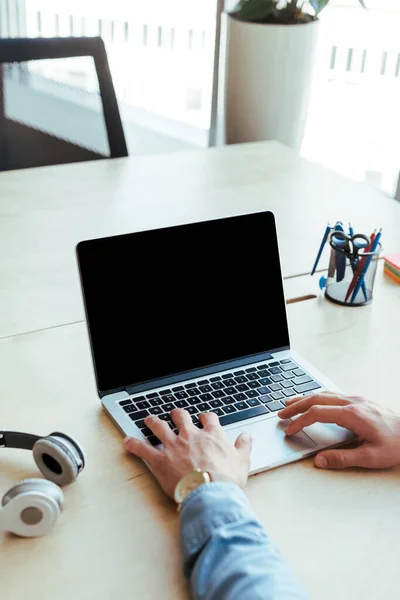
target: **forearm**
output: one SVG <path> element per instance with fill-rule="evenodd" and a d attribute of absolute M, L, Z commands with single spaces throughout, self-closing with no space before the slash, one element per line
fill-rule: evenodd
<path fill-rule="evenodd" d="M 181 512 L 181 539 L 183 567 L 185 575 L 189 580 L 193 598 L 204 600 L 225 600 L 243 598 L 270 600 L 307 600 L 307 596 L 276 548 L 270 541 L 265 531 L 257 519 L 241 489 L 234 484 L 220 483 L 214 483 L 202 486 L 193 492 L 184 503 Z"/>

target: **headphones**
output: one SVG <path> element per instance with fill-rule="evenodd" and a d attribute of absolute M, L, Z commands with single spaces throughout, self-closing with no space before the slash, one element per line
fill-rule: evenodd
<path fill-rule="evenodd" d="M 60 432 L 54 432 L 45 437 L 38 436 L 26 433 L 7 431 L 0 431 L 0 448 L 12 448 L 32 450 L 34 459 L 39 469 L 46 479 L 27 479 L 11 488 L 2 498 L 0 510 L 0 531 L 7 531 L 23 537 L 33 537 L 45 535 L 51 531 L 61 513 L 64 502 L 64 495 L 59 486 L 70 484 L 75 481 L 85 465 L 85 455 L 78 442 L 72 438 Z"/>

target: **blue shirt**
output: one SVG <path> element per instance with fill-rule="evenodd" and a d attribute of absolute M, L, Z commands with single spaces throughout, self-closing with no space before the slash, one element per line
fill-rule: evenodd
<path fill-rule="evenodd" d="M 310 600 L 277 549 L 271 542 L 250 506 L 246 496 L 240 488 L 233 484 L 217 482 L 200 486 L 185 499 L 181 511 L 181 545 L 184 574 L 188 578 L 193 598 L 207 600 Z"/>

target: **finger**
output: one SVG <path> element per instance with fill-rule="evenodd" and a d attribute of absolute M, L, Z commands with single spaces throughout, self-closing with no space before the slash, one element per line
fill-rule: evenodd
<path fill-rule="evenodd" d="M 317 422 L 324 423 L 333 423 L 353 431 L 359 435 L 363 435 L 363 429 L 366 430 L 364 418 L 354 411 L 342 406 L 326 406 L 314 405 L 307 412 L 301 415 L 286 428 L 286 435 L 292 435 L 297 433 L 305 427 L 309 426 Z"/>
<path fill-rule="evenodd" d="M 124 439 L 124 446 L 127 451 L 144 460 L 145 460 L 151 464 L 152 462 L 157 456 L 160 451 L 153 447 L 149 443 L 142 441 L 138 440 L 132 437 L 128 437 Z"/>
<path fill-rule="evenodd" d="M 348 399 L 335 395 L 315 394 L 315 395 L 303 397 L 295 403 L 278 412 L 278 416 L 283 419 L 287 419 L 301 413 L 305 413 L 312 406 L 317 405 L 346 406 L 351 403 Z"/>
<path fill-rule="evenodd" d="M 158 416 L 153 415 L 145 418 L 145 422 L 146 426 L 156 435 L 163 445 L 167 444 L 176 438 L 169 426 L 166 422 L 159 419 Z"/>
<path fill-rule="evenodd" d="M 359 448 L 348 450 L 331 450 L 322 452 L 315 457 L 314 462 L 317 467 L 323 469 L 342 469 L 352 467 L 374 468 L 374 462 L 369 451 L 365 447 L 361 446 Z"/>
<path fill-rule="evenodd" d="M 183 409 L 174 409 L 170 414 L 175 424 L 178 429 L 179 433 L 183 432 L 187 432 L 191 430 L 194 426 L 191 417 L 187 411 Z"/>
<path fill-rule="evenodd" d="M 252 448 L 252 437 L 250 433 L 244 432 L 238 436 L 235 442 L 235 447 L 238 451 L 240 455 L 250 461 L 250 457 Z"/>
<path fill-rule="evenodd" d="M 288 398 L 285 402 L 286 402 L 286 405 L 292 405 L 306 398 L 311 398 L 318 395 L 318 396 L 331 397 L 337 397 L 338 395 L 337 393 L 333 392 L 326 391 L 322 391 L 322 392 L 307 395 L 306 397 L 301 395 L 292 398 Z"/>
<path fill-rule="evenodd" d="M 202 424 L 205 430 L 215 430 L 216 428 L 220 428 L 222 432 L 222 428 L 220 425 L 218 417 L 215 413 L 211 412 L 207 413 L 202 413 L 198 415 L 199 420 Z"/>

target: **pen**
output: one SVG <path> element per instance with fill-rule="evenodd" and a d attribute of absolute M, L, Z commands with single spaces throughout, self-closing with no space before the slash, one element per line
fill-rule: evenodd
<path fill-rule="evenodd" d="M 361 269 L 359 277 L 355 286 L 351 300 L 353 303 L 364 280 L 365 275 L 372 260 L 374 252 L 378 246 L 381 236 L 382 228 L 377 234 L 372 243 L 370 251 L 371 253 L 369 256 L 365 257 L 366 259 L 364 264 Z"/>
<path fill-rule="evenodd" d="M 363 256 L 360 260 L 354 273 L 353 278 L 350 284 L 345 298 L 346 303 L 356 284 L 359 275 L 365 263 L 367 256 Z M 376 230 L 371 234 L 369 246 L 365 249 L 365 253 L 371 252 L 371 248 L 375 238 Z"/>
<path fill-rule="evenodd" d="M 331 229 L 330 225 L 328 223 L 325 231 L 323 237 L 317 256 L 312 270 L 310 275 L 314 274 L 321 256 L 324 247 L 327 241 L 329 233 Z"/>

